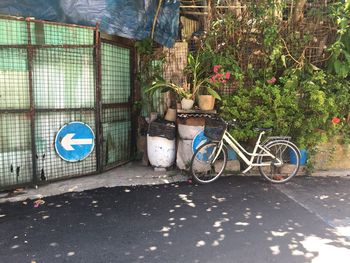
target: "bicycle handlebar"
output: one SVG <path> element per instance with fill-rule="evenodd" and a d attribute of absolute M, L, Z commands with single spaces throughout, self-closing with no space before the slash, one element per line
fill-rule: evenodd
<path fill-rule="evenodd" d="M 223 122 L 229 127 L 233 127 L 237 126 L 238 122 L 236 119 L 235 119 L 228 121 L 225 120 L 221 117 L 218 118 L 218 119 Z"/>

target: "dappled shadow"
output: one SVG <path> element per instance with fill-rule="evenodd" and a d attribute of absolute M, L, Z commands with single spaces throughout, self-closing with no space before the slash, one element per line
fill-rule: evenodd
<path fill-rule="evenodd" d="M 34 260 L 38 262 L 200 262 L 302 262 L 310 263 L 321 262 L 345 262 L 350 256 L 350 244 L 343 238 L 334 234 L 334 229 L 325 223 L 318 217 L 283 194 L 272 185 L 256 178 L 231 177 L 221 179 L 217 182 L 209 185 L 190 185 L 186 183 L 154 186 L 132 187 L 121 187 L 110 189 L 101 189 L 79 193 L 73 193 L 45 199 L 45 204 L 37 208 L 33 207 L 32 202 L 1 205 L 0 230 L 0 262 L 20 262 Z"/>
<path fill-rule="evenodd" d="M 347 236 L 350 241 L 350 178 L 348 177 L 339 178 L 335 177 L 331 178 L 319 177 L 306 177 L 302 178 L 296 178 L 287 185 L 279 185 L 275 187 L 294 200 L 306 209 L 315 214 L 333 228 L 341 235 Z"/>

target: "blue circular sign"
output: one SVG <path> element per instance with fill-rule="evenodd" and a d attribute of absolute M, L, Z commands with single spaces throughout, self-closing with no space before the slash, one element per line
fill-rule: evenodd
<path fill-rule="evenodd" d="M 201 131 L 197 133 L 192 142 L 192 152 L 194 153 L 200 146 L 209 141 L 209 139 L 204 135 L 204 131 Z"/>
<path fill-rule="evenodd" d="M 86 124 L 81 122 L 71 122 L 61 127 L 57 133 L 55 139 L 55 148 L 58 155 L 64 160 L 70 162 L 75 162 L 80 161 L 84 159 L 93 151 L 95 142 L 95 137 L 94 133 L 90 127 Z"/>
<path fill-rule="evenodd" d="M 209 141 L 209 139 L 204 135 L 204 131 L 201 131 L 197 133 L 192 142 L 192 151 L 193 153 L 202 145 Z M 214 148 L 213 146 L 210 147 L 205 149 L 205 151 L 202 151 L 196 155 L 196 159 L 201 162 L 207 162 Z"/>

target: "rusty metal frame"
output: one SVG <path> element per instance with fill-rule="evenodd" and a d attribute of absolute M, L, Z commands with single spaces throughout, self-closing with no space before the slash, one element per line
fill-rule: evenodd
<path fill-rule="evenodd" d="M 133 106 L 135 102 L 140 100 L 141 96 L 140 94 L 140 90 L 137 84 L 137 78 L 134 76 L 137 76 L 138 72 L 137 63 L 137 54 L 135 45 L 133 44 L 131 49 L 130 52 L 130 67 L 131 67 L 130 71 L 130 75 L 131 95 L 131 149 L 130 147 L 131 152 L 131 156 L 136 155 L 137 151 L 137 145 L 138 123 L 138 118 L 139 114 Z"/>
<path fill-rule="evenodd" d="M 95 107 L 96 107 L 95 112 L 95 116 L 96 138 L 96 158 L 97 172 L 101 173 L 103 169 L 102 162 L 102 154 L 103 150 L 102 149 L 103 145 L 102 128 L 101 116 L 102 112 L 101 91 L 102 80 L 101 63 L 101 38 L 99 30 L 99 24 L 97 24 L 95 34 L 95 54 L 94 58 L 95 66 L 95 76 L 96 80 L 95 94 L 96 98 Z"/>
<path fill-rule="evenodd" d="M 31 140 L 32 162 L 32 172 L 33 180 L 32 182 L 35 186 L 37 183 L 37 172 L 36 174 L 37 166 L 37 159 L 35 139 L 35 110 L 33 90 L 33 52 L 34 52 L 32 47 L 31 46 L 31 37 L 30 20 L 26 18 L 26 22 L 28 41 L 27 53 L 28 67 L 28 79 L 30 104 L 30 111 L 31 133 Z"/>
<path fill-rule="evenodd" d="M 30 44 L 24 45 L 26 44 L 22 44 L 20 45 L 0 45 L 0 48 L 10 48 L 27 49 L 29 45 L 31 47 L 29 48 L 35 49 L 53 48 L 65 48 L 69 49 L 78 48 L 92 48 L 95 46 L 93 45 L 73 45 L 69 44 L 65 45 L 53 45 L 41 44 L 43 45 L 33 44 L 35 45 Z"/>

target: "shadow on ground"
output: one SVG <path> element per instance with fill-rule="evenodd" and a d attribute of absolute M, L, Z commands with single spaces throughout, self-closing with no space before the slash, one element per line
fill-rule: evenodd
<path fill-rule="evenodd" d="M 32 201 L 22 203 L 1 204 L 0 209 L 0 262 L 59 262 L 241 262 L 303 262 L 307 263 L 324 262 L 347 262 L 350 257 L 350 244 L 342 237 L 336 235 L 333 228 L 312 212 L 284 194 L 274 186 L 256 177 L 229 177 L 209 185 L 192 185 L 185 183 L 155 186 L 105 188 L 78 193 L 72 193 L 45 199 L 45 203 L 34 209 Z M 350 199 L 348 193 L 339 193 L 348 207 Z"/>

